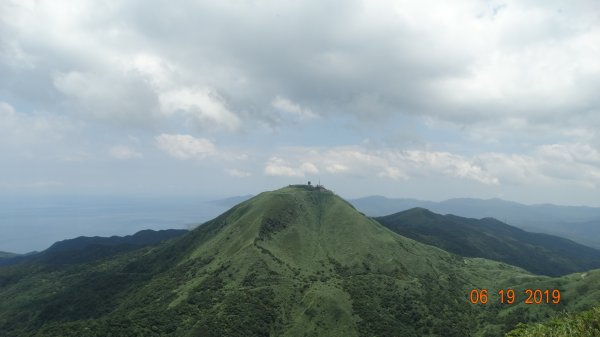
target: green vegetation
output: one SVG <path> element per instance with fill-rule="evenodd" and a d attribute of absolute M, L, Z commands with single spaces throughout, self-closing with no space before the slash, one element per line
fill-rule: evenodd
<path fill-rule="evenodd" d="M 568 337 L 572 336 L 585 337 L 596 337 L 600 336 L 600 307 L 595 308 L 575 315 L 572 314 L 555 317 L 544 323 L 519 324 L 518 328 L 505 335 L 508 337 Z"/>
<path fill-rule="evenodd" d="M 501 336 L 519 323 L 532 320 L 541 321 L 563 310 L 583 310 L 600 301 L 600 271 L 571 275 L 560 278 L 535 276 L 519 268 L 481 258 L 465 258 L 396 234 L 358 212 L 345 201 L 327 190 L 292 186 L 275 191 L 263 193 L 234 207 L 225 213 L 183 236 L 161 244 L 75 264 L 46 264 L 36 261 L 0 268 L 0 336 L 209 336 Z M 520 289 L 533 286 L 561 288 L 564 302 L 558 306 L 500 305 L 492 290 L 509 287 Z M 474 288 L 490 288 L 490 304 L 474 305 L 468 302 L 468 292 Z"/>
<path fill-rule="evenodd" d="M 181 236 L 188 232 L 187 230 L 180 230 L 171 229 L 158 231 L 148 230 L 143 230 L 131 235 L 121 237 L 117 236 L 107 237 L 80 237 L 72 239 L 63 240 L 55 243 L 50 247 L 42 252 L 38 253 L 36 252 L 23 255 L 13 255 L 4 259 L 0 259 L 0 266 L 5 265 L 11 265 L 26 262 L 32 262 L 48 266 L 66 265 L 73 264 L 80 264 L 102 259 L 118 254 L 138 249 L 147 246 L 156 245 L 161 242 Z"/>
<path fill-rule="evenodd" d="M 585 245 L 600 249 L 600 207 L 572 206 L 561 206 L 549 204 L 527 205 L 495 198 L 486 200 L 469 198 L 458 198 L 437 202 L 412 199 L 396 199 L 379 196 L 371 196 L 362 198 L 350 200 L 359 210 L 369 216 L 385 216 L 396 212 L 403 211 L 418 207 L 427 209 L 440 214 L 452 214 L 470 218 L 478 218 L 493 217 L 518 228 L 537 233 L 544 233 L 568 238 Z"/>
<path fill-rule="evenodd" d="M 9 258 L 16 256 L 17 256 L 17 254 L 6 252 L 0 251 L 0 259 Z"/>
<path fill-rule="evenodd" d="M 476 219 L 465 218 L 452 215 L 441 215 L 422 208 L 416 208 L 383 217 L 374 218 L 379 222 L 396 233 L 443 249 L 463 256 L 488 258 L 521 267 L 533 273 L 554 276 L 600 268 L 600 250 L 587 247 L 566 239 L 545 234 L 530 233 L 503 223 L 492 218 Z"/>

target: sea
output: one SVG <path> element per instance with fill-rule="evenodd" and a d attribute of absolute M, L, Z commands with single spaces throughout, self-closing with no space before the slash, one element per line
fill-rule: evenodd
<path fill-rule="evenodd" d="M 83 236 L 116 236 L 130 235 L 145 229 L 191 229 L 221 214 L 233 205 L 207 198 L 193 197 L 140 197 L 88 196 L 34 197 L 0 197 L 0 251 L 23 254 L 35 251 L 42 251 L 58 241 Z"/>

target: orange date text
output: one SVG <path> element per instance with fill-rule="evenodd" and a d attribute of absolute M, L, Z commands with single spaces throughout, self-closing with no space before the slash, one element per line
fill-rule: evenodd
<path fill-rule="evenodd" d="M 519 293 L 513 289 L 501 289 L 496 292 L 489 292 L 488 289 L 472 289 L 468 295 L 469 302 L 473 304 L 487 304 L 490 300 L 495 301 L 496 299 L 498 303 L 511 305 L 522 301 L 526 304 L 532 304 L 536 305 L 545 304 L 559 304 L 561 300 L 561 294 L 559 289 L 526 289 Z"/>

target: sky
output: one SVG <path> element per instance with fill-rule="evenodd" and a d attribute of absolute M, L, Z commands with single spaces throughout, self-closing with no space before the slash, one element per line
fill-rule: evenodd
<path fill-rule="evenodd" d="M 0 195 L 57 195 L 224 196 L 252 194 L 310 180 L 322 184 L 347 198 L 375 195 L 440 200 L 457 197 L 498 198 L 528 203 L 600 206 L 600 3 L 596 1 L 507 0 L 407 1 L 350 0 L 320 1 L 229 0 L 183 1 L 45 1 L 7 0 L 0 2 Z"/>

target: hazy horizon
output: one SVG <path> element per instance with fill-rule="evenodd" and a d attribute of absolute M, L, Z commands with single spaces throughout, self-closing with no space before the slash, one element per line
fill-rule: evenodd
<path fill-rule="evenodd" d="M 145 229 L 188 229 L 211 219 L 225 211 L 232 205 L 215 203 L 221 200 L 257 194 L 264 191 L 254 193 L 231 195 L 201 196 L 195 195 L 177 196 L 71 195 L 0 196 L 0 222 L 3 235 L 0 239 L 0 251 L 22 254 L 45 249 L 55 242 L 80 236 L 119 236 L 130 235 Z M 351 200 L 374 196 L 381 196 L 391 199 L 409 199 L 427 202 L 441 202 L 457 198 L 433 200 L 397 196 L 367 195 L 360 197 L 346 197 L 341 195 L 344 199 Z M 583 205 L 555 205 L 559 206 L 579 206 L 592 207 Z M 513 202 L 517 201 L 500 199 L 504 201 Z M 523 204 L 531 206 L 541 204 Z M 472 198 L 482 200 L 488 199 Z"/>

